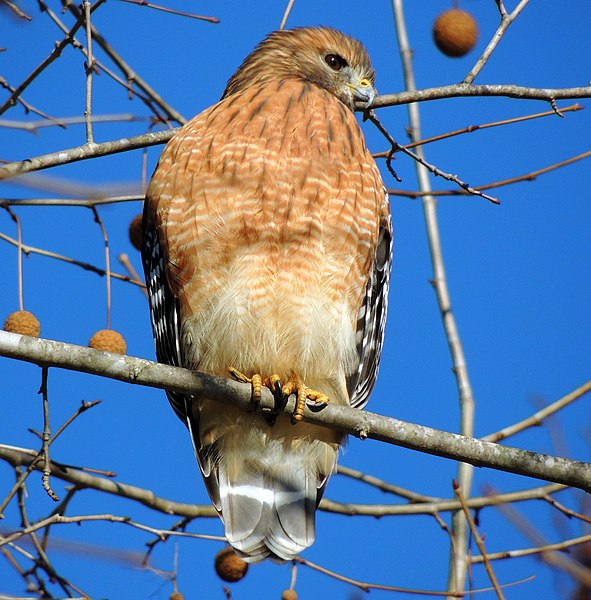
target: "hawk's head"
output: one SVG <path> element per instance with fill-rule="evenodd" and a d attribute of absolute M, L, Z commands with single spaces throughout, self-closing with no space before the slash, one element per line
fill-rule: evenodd
<path fill-rule="evenodd" d="M 368 108 L 377 93 L 374 87 L 375 75 L 370 59 L 363 45 L 358 41 L 334 29 L 322 27 L 275 31 L 262 41 L 246 59 L 228 82 L 223 98 L 254 85 L 259 85 L 267 82 L 288 79 L 297 79 L 310 82 L 327 90 L 353 111 L 356 103 Z"/>

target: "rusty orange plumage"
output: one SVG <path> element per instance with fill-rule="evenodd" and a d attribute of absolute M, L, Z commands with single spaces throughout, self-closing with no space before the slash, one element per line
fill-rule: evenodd
<path fill-rule="evenodd" d="M 361 43 L 328 28 L 306 28 L 273 33 L 259 45 L 230 80 L 221 101 L 194 118 L 166 145 L 150 184 L 145 203 L 143 256 L 159 361 L 224 376 L 231 367 L 248 377 L 259 374 L 265 379 L 274 375 L 292 391 L 311 389 L 339 404 L 363 407 L 374 384 L 383 340 L 391 248 L 391 231 L 389 209 L 383 183 L 352 111 L 356 101 L 370 102 L 374 95 L 372 66 Z M 244 559 L 255 562 L 268 556 L 286 560 L 299 553 L 314 541 L 314 512 L 336 462 L 338 448 L 343 440 L 340 433 L 303 423 L 294 426 L 281 415 L 276 421 L 223 406 L 205 397 L 189 398 L 168 394 L 177 414 L 188 424 L 210 496 L 223 519 L 229 541 Z"/>

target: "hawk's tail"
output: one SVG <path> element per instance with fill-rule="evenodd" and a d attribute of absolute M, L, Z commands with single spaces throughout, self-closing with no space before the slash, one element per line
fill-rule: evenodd
<path fill-rule="evenodd" d="M 329 477 L 335 467 L 339 443 L 338 434 L 322 428 L 303 423 L 293 426 L 282 417 L 271 428 L 260 416 L 242 415 L 241 421 L 247 417 L 251 422 L 229 430 L 211 447 L 202 447 L 200 462 L 209 492 L 224 522 L 226 538 L 245 561 L 256 563 L 268 557 L 280 560 L 291 560 L 315 541 L 315 512 Z"/>

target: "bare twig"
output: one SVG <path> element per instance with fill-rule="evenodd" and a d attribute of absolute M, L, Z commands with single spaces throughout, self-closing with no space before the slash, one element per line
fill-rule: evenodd
<path fill-rule="evenodd" d="M 588 569 L 575 560 L 563 555 L 562 553 L 549 551 L 540 553 L 540 558 L 548 564 L 562 570 L 583 583 L 587 586 L 591 588 L 591 574 Z M 538 547 L 548 547 L 550 545 L 536 527 L 535 527 L 511 505 L 500 505 L 499 509 L 521 533 L 531 540 Z M 487 492 L 495 492 L 492 488 L 488 487 Z M 489 555 L 489 560 L 491 560 L 497 555 Z"/>
<path fill-rule="evenodd" d="M 50 120 L 54 120 L 52 117 L 40 110 L 33 106 L 22 98 L 22 94 L 19 94 L 15 101 L 22 105 L 25 110 L 27 114 L 32 113 L 36 114 L 46 119 Z M 7 82 L 5 78 L 0 76 L 0 87 L 6 89 L 12 93 L 15 93 L 16 89 Z M 65 32 L 67 33 L 67 28 Z"/>
<path fill-rule="evenodd" d="M 77 117 L 50 118 L 52 119 L 39 121 L 28 121 L 0 120 L 0 127 L 26 131 L 34 133 L 43 128 L 50 127 L 60 127 L 65 128 L 69 125 L 83 124 L 86 123 L 85 117 L 75 116 Z M 91 121 L 93 124 L 100 123 L 132 122 L 151 120 L 151 117 L 134 115 L 125 113 L 123 114 L 99 115 L 91 115 Z"/>
<path fill-rule="evenodd" d="M 444 172 L 434 165 L 427 162 L 421 153 L 414 153 L 405 146 L 398 144 L 390 135 L 377 118 L 374 111 L 368 111 L 368 118 L 392 144 L 392 148 L 387 157 L 388 168 L 392 172 L 389 165 L 391 158 L 391 153 L 396 152 L 401 152 L 409 156 L 424 167 L 435 176 L 439 176 L 449 181 L 453 181 L 467 193 L 482 197 L 496 204 L 500 204 L 498 199 L 483 193 L 477 189 L 470 186 L 462 180 L 456 175 Z"/>
<path fill-rule="evenodd" d="M 216 24 L 221 21 L 215 17 L 198 15 L 193 13 L 189 13 L 172 9 L 158 5 L 150 3 L 145 0 L 119 0 L 121 1 L 138 5 L 143 6 L 164 12 L 172 14 L 179 16 L 197 19 Z"/>
<path fill-rule="evenodd" d="M 422 502 L 390 505 L 342 503 L 325 498 L 320 503 L 321 510 L 351 516 L 357 516 L 361 515 L 379 517 L 402 515 L 422 515 L 427 514 L 435 517 L 439 513 L 461 510 L 461 504 L 456 500 L 436 500 L 429 502 Z M 489 495 L 467 499 L 466 503 L 471 508 L 479 509 L 484 507 L 535 499 L 542 499 L 547 500 L 549 494 L 566 489 L 558 484 L 552 484 L 515 492 L 493 496 Z"/>
<path fill-rule="evenodd" d="M 386 591 L 401 592 L 411 595 L 419 595 L 441 597 L 455 597 L 462 598 L 469 592 L 448 592 L 423 590 L 384 585 L 359 581 L 340 574 L 300 557 L 293 558 L 293 563 L 304 565 L 326 575 L 354 586 L 366 592 L 368 592 L 373 589 Z M 519 581 L 505 584 L 499 587 L 507 587 L 512 585 L 516 585 L 532 580 L 533 576 Z M 480 593 L 490 591 L 494 588 L 481 588 L 470 590 L 470 593 Z"/>
<path fill-rule="evenodd" d="M 0 0 L 0 2 L 6 6 L 15 13 L 18 17 L 28 21 L 32 21 L 32 17 L 27 14 L 21 10 L 18 6 L 9 0 Z"/>
<path fill-rule="evenodd" d="M 555 543 L 551 543 L 536 547 L 521 549 L 508 550 L 494 553 L 488 553 L 487 557 L 489 561 L 521 557 L 558 551 L 563 551 L 575 546 L 591 542 L 591 535 L 585 535 L 579 537 L 570 539 Z M 483 556 L 474 556 L 470 559 L 473 564 L 477 564 L 483 562 Z M 587 581 L 591 584 L 591 574 Z"/>
<path fill-rule="evenodd" d="M 570 518 L 575 518 L 587 523 L 591 523 L 591 518 L 585 515 L 578 512 L 572 510 L 557 501 L 553 498 L 549 496 L 544 496 L 543 499 L 565 515 Z"/>
<path fill-rule="evenodd" d="M 116 523 L 122 523 L 141 530 L 164 537 L 165 536 L 174 536 L 217 541 L 226 541 L 226 537 L 203 534 L 199 534 L 157 529 L 134 521 L 129 518 L 110 514 L 96 514 L 67 517 L 58 514 L 54 514 L 46 518 L 7 536 L 0 542 L 0 546 L 5 545 L 20 538 L 53 524 L 72 524 L 88 522 L 105 521 Z"/>
<path fill-rule="evenodd" d="M 560 410 L 591 391 L 591 379 L 579 387 L 563 397 L 540 410 L 523 420 L 481 438 L 486 441 L 497 442 L 507 438 L 530 427 L 541 425 L 544 419 Z"/>
<path fill-rule="evenodd" d="M 402 146 L 408 149 L 421 145 L 420 146 L 450 138 L 456 136 L 483 130 L 490 128 L 518 123 L 548 116 L 555 115 L 555 111 L 552 110 L 509 119 L 481 124 L 472 125 L 456 130 L 416 141 Z M 584 109 L 585 107 L 579 104 L 575 104 L 560 109 L 562 113 L 579 111 Z M 375 158 L 386 158 L 392 150 L 390 150 L 371 154 Z M 3 124 L 0 120 L 0 126 Z"/>
<path fill-rule="evenodd" d="M 130 67 L 93 25 L 91 30 L 93 38 L 101 48 L 111 59 L 123 73 L 130 84 L 133 83 L 149 96 L 156 105 L 165 113 L 168 118 L 176 121 L 181 124 L 185 123 L 186 119 L 173 108 Z M 65 9 L 69 10 L 75 17 L 76 19 L 80 19 L 82 13 L 78 7 L 68 0 L 62 0 Z M 102 0 L 97 0 L 97 3 Z"/>
<path fill-rule="evenodd" d="M 129 80 L 124 80 L 105 65 L 98 60 L 95 59 L 94 63 L 96 68 L 103 72 L 127 90 L 128 94 L 132 97 L 134 96 L 141 100 L 154 114 L 156 119 L 160 122 L 166 122 L 166 118 L 160 114 L 152 99 L 147 95 L 133 88 Z M 37 0 L 41 10 L 47 14 L 55 24 L 59 27 L 62 32 L 67 33 L 68 29 L 51 8 L 42 0 Z M 72 41 L 73 47 L 77 49 L 88 59 L 86 48 L 74 37 Z"/>
<path fill-rule="evenodd" d="M 106 276 L 106 271 L 100 268 L 85 262 L 76 260 L 66 256 L 30 246 L 22 245 L 22 252 L 28 255 L 28 254 L 32 253 L 63 261 L 64 262 L 78 266 L 85 270 L 93 272 L 101 276 Z M 136 285 L 140 287 L 146 287 L 142 282 L 133 280 L 128 276 L 115 273 L 110 273 L 111 277 Z M 0 238 L 18 247 L 18 241 L 11 238 L 0 232 Z"/>
<path fill-rule="evenodd" d="M 110 329 L 111 325 L 111 276 L 110 257 L 108 236 L 103 222 L 99 215 L 98 211 L 95 206 L 91 206 L 95 221 L 100 227 L 103 239 L 105 251 L 105 263 L 106 291 L 107 329 Z"/>
<path fill-rule="evenodd" d="M 0 200 L 0 207 L 11 206 L 60 206 L 83 207 L 88 208 L 92 206 L 138 201 L 143 201 L 145 195 L 127 195 L 97 198 L 95 197 L 75 199 L 69 198 L 34 198 L 4 199 Z"/>
<path fill-rule="evenodd" d="M 89 474 L 90 469 L 69 466 L 56 461 L 51 461 L 52 476 L 71 483 L 81 488 L 87 488 L 122 497 L 139 503 L 165 514 L 198 518 L 212 518 L 217 517 L 217 512 L 212 505 L 199 505 L 176 502 L 157 496 L 153 491 L 110 479 Z M 43 470 L 42 457 L 32 450 L 14 447 L 0 444 L 0 458 L 8 462 L 15 467 L 20 465 L 26 466 L 28 470 Z"/>
<path fill-rule="evenodd" d="M 32 533 L 30 537 L 33 544 L 37 552 L 39 558 L 35 561 L 37 565 L 47 573 L 51 580 L 57 581 L 63 591 L 68 596 L 72 596 L 69 592 L 68 587 L 75 589 L 77 588 L 66 579 L 59 575 L 51 563 L 44 549 L 40 543 L 35 533 Z M 21 516 L 22 524 L 24 528 L 30 528 L 30 523 L 27 513 L 25 502 L 25 490 L 23 485 L 18 489 L 18 505 Z"/>
<path fill-rule="evenodd" d="M 281 22 L 279 26 L 279 30 L 283 30 L 285 27 L 290 14 L 294 4 L 295 0 L 288 0 Z"/>
<path fill-rule="evenodd" d="M 523 181 L 533 181 L 539 176 L 568 165 L 591 156 L 591 151 L 587 151 L 578 155 L 526 174 L 474 187 L 478 190 L 492 189 Z M 423 191 L 414 191 L 388 190 L 388 194 L 414 198 L 428 195 Z M 429 192 L 429 195 L 436 196 L 465 195 L 469 194 L 464 190 L 440 190 Z"/>
<path fill-rule="evenodd" d="M 94 143 L 94 138 L 92 126 L 92 93 L 94 64 L 92 44 L 91 21 L 91 4 L 90 0 L 83 0 L 83 4 L 84 18 L 86 34 L 87 56 L 87 60 L 85 65 L 86 77 L 86 93 L 85 110 L 84 114 L 86 131 L 86 140 L 88 144 Z"/>
<path fill-rule="evenodd" d="M 469 525 L 473 537 L 483 559 L 484 565 L 490 580 L 497 596 L 500 600 L 504 600 L 504 596 L 500 588 L 496 577 L 488 559 L 484 543 L 481 537 L 462 493 L 461 488 L 455 481 L 453 486 L 454 492 L 460 503 L 465 517 Z"/>
<path fill-rule="evenodd" d="M 401 487 L 389 483 L 375 477 L 340 464 L 337 467 L 337 473 L 368 484 L 382 491 L 393 494 L 406 499 L 412 502 L 436 502 L 443 499 L 416 493 Z"/>
<path fill-rule="evenodd" d="M 147 291 L 145 285 L 135 269 L 131 263 L 129 257 L 126 253 L 118 254 L 118 259 L 120 263 L 128 272 L 132 280 L 136 282 L 146 297 L 147 297 Z"/>
<path fill-rule="evenodd" d="M 23 253 L 22 234 L 22 229 L 20 219 L 9 207 L 4 205 L 3 207 L 9 214 L 11 218 L 15 223 L 17 227 L 17 259 L 18 281 L 19 311 L 24 311 L 23 284 L 23 264 L 22 257 Z"/>
<path fill-rule="evenodd" d="M 8 99 L 0 106 L 0 115 L 10 108 L 15 105 L 17 100 L 20 95 L 46 68 L 60 56 L 64 48 L 71 43 L 74 35 L 84 22 L 84 14 L 79 11 L 76 22 L 65 37 L 59 42 L 55 46 L 51 53 L 38 65 L 12 93 Z M 94 10 L 106 0 L 96 0 L 93 10 Z"/>
<path fill-rule="evenodd" d="M 498 44 L 507 29 L 529 2 L 529 0 L 521 0 L 514 10 L 508 15 L 502 2 L 497 2 L 501 16 L 501 23 L 483 53 L 479 58 L 474 66 L 464 79 L 464 83 L 471 84 L 483 68 Z"/>
<path fill-rule="evenodd" d="M 42 397 L 43 405 L 43 419 L 44 425 L 42 437 L 42 448 L 41 453 L 43 456 L 43 468 L 42 483 L 45 490 L 51 499 L 59 502 L 59 498 L 55 493 L 51 487 L 50 483 L 51 469 L 51 464 L 49 458 L 49 446 L 51 434 L 50 427 L 49 412 L 48 389 L 47 385 L 48 373 L 48 366 L 42 366 L 42 381 L 39 393 Z"/>

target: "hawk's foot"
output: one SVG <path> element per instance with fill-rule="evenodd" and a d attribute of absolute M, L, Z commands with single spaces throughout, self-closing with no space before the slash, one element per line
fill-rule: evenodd
<path fill-rule="evenodd" d="M 283 386 L 282 390 L 286 397 L 294 393 L 296 394 L 296 405 L 293 413 L 291 419 L 294 424 L 302 420 L 305 406 L 307 400 L 311 400 L 316 403 L 328 404 L 329 399 L 326 395 L 322 393 L 307 387 L 301 378 L 293 374 Z"/>
<path fill-rule="evenodd" d="M 233 367 L 229 367 L 228 370 L 233 377 L 238 381 L 251 384 L 252 390 L 252 401 L 257 404 L 260 403 L 262 392 L 262 387 L 268 387 L 276 399 L 283 397 L 282 388 L 279 375 L 274 374 L 269 377 L 264 378 L 259 374 L 255 374 L 250 377 L 247 376 Z"/>

